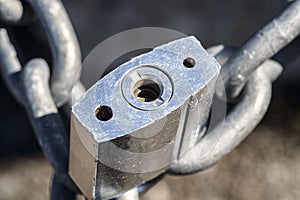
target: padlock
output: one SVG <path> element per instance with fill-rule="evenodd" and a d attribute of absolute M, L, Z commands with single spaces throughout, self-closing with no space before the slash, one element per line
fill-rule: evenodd
<path fill-rule="evenodd" d="M 105 76 L 89 89 L 72 107 L 71 124 L 69 174 L 88 199 L 108 199 L 117 197 L 123 193 L 156 177 L 166 171 L 172 162 L 180 158 L 185 152 L 196 144 L 205 133 L 215 88 L 215 83 L 220 70 L 220 66 L 213 57 L 208 54 L 195 37 L 190 36 L 160 46 L 147 53 L 138 56 L 123 64 Z"/>

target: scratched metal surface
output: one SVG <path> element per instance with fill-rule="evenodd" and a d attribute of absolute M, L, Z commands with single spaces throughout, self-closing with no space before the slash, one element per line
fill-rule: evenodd
<path fill-rule="evenodd" d="M 168 177 L 146 195 L 143 199 L 158 199 L 158 194 L 161 199 L 182 199 L 183 195 L 187 195 L 187 199 L 251 199 L 300 199 L 299 188 L 300 179 L 298 171 L 300 166 L 299 151 L 300 114 L 299 96 L 296 95 L 299 90 L 299 52 L 299 38 L 296 44 L 292 44 L 285 54 L 276 57 L 288 66 L 280 81 L 276 83 L 275 92 L 271 108 L 263 124 L 237 149 L 218 165 L 210 170 L 194 176 L 180 177 Z M 221 43 L 232 45 L 239 45 L 273 16 L 284 6 L 284 0 L 242 0 L 235 0 L 230 4 L 220 4 L 219 0 L 203 1 L 189 0 L 176 2 L 168 0 L 158 3 L 154 1 L 113 1 L 79 0 L 75 1 L 65 0 L 64 2 L 73 22 L 81 44 L 84 58 L 92 48 L 107 37 L 124 30 L 140 26 L 160 26 L 174 29 L 189 34 L 194 34 L 203 41 L 205 46 Z M 48 195 L 50 168 L 46 161 L 40 156 L 31 156 L 38 149 L 34 137 L 24 113 L 12 99 L 4 88 L 0 80 L 0 139 L 0 199 L 45 199 Z M 25 45 L 31 41 L 24 41 Z M 24 30 L 19 30 L 20 35 Z M 21 153 L 23 158 L 19 157 Z"/>

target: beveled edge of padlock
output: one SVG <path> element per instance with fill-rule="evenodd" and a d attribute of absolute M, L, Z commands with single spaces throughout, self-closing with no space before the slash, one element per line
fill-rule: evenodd
<path fill-rule="evenodd" d="M 153 49 L 152 51 L 138 56 L 123 64 L 100 80 L 88 90 L 72 108 L 72 113 L 93 137 L 96 142 L 103 142 L 120 137 L 135 131 L 152 123 L 156 120 L 161 118 L 180 107 L 191 95 L 195 94 L 200 90 L 212 79 L 218 75 L 220 67 L 216 60 L 205 51 L 198 40 L 194 37 L 190 36 L 169 43 Z M 172 96 L 169 102 L 161 108 L 153 111 L 147 111 L 138 109 L 129 104 L 122 95 L 121 84 L 124 77 L 129 71 L 142 65 L 154 66 L 169 76 L 173 86 Z M 105 121 L 99 121 L 95 116 L 95 111 L 99 105 L 111 107 L 113 114 L 112 119 Z M 194 67 L 190 68 L 183 66 L 183 60 L 187 58 L 193 58 L 196 62 Z"/>

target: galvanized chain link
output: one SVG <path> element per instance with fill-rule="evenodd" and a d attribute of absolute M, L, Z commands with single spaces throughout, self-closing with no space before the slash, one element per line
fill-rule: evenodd
<path fill-rule="evenodd" d="M 33 59 L 27 63 L 25 67 L 22 67 L 17 57 L 16 51 L 10 40 L 4 25 L 0 27 L 0 69 L 4 80 L 10 90 L 19 103 L 24 106 L 27 112 L 39 143 L 45 155 L 52 165 L 55 170 L 52 186 L 52 199 L 62 199 L 62 196 L 69 197 L 64 199 L 73 199 L 76 193 L 81 193 L 68 174 L 69 144 L 69 137 L 60 115 L 59 115 L 57 107 L 66 104 L 71 105 L 71 94 L 72 88 L 76 88 L 77 94 L 81 95 L 84 91 L 79 82 L 81 59 L 79 47 L 73 28 L 62 4 L 59 0 L 30 0 L 26 1 L 31 5 L 36 14 L 40 19 L 47 36 L 52 52 L 54 60 L 53 61 L 51 81 L 50 80 L 51 90 L 48 83 L 50 76 L 49 68 L 46 62 L 40 58 Z M 18 24 L 22 19 L 24 11 L 20 1 L 0 0 L 0 17 L 3 22 L 9 24 Z"/>
<path fill-rule="evenodd" d="M 298 0 L 293 3 L 277 17 L 275 18 L 255 34 L 236 52 L 231 56 L 222 69 L 221 73 L 226 89 L 226 95 L 228 100 L 233 99 L 238 97 L 243 88 L 245 84 L 249 79 L 253 72 L 263 63 L 268 59 L 274 55 L 281 49 L 289 43 L 300 34 L 300 1 Z M 218 96 L 225 96 L 221 91 L 217 91 Z"/>
<path fill-rule="evenodd" d="M 235 148 L 250 134 L 263 118 L 269 106 L 271 99 L 272 83 L 281 73 L 282 69 L 281 65 L 274 61 L 268 60 L 256 69 L 252 74 L 245 88 L 244 95 L 240 102 L 228 113 L 223 123 L 219 124 L 206 134 L 207 135 L 198 142 L 194 147 L 183 155 L 179 160 L 174 162 L 169 169 L 169 173 L 174 174 L 189 174 L 198 172 L 206 169 L 217 163 L 221 159 Z M 230 53 L 230 49 L 217 49 L 219 50 L 212 53 L 220 63 L 225 62 L 229 57 Z M 212 150 L 203 155 L 204 149 L 210 149 Z M 214 147 L 209 146 L 210 144 L 214 144 Z M 217 141 L 215 143 L 211 143 L 211 141 Z"/>
<path fill-rule="evenodd" d="M 211 49 L 211 54 L 213 54 L 222 66 L 221 75 L 222 81 L 218 82 L 225 85 L 225 90 L 219 89 L 222 87 L 217 87 L 216 94 L 221 98 L 231 101 L 241 95 L 241 91 L 244 89 L 243 97 L 225 118 L 224 124 L 220 124 L 208 133 L 194 148 L 190 150 L 179 160 L 174 163 L 168 171 L 172 174 L 188 174 L 198 172 L 208 168 L 215 164 L 235 148 L 249 135 L 262 119 L 268 109 L 271 99 L 272 83 L 280 75 L 282 68 L 280 64 L 274 61 L 268 59 L 298 36 L 300 32 L 300 0 L 298 0 L 288 7 L 283 13 L 273 20 L 260 30 L 239 49 L 235 52 L 230 49 L 225 49 L 221 46 Z M 213 149 L 204 156 L 200 153 L 206 148 L 209 141 L 217 141 Z M 219 135 L 220 131 L 223 134 Z"/>
<path fill-rule="evenodd" d="M 18 23 L 21 19 L 23 15 L 23 9 L 21 1 L 17 0 L 0 0 L 0 17 L 1 21 L 2 21 L 9 24 L 13 24 Z"/>
<path fill-rule="evenodd" d="M 0 70 L 6 85 L 19 103 L 25 107 L 39 143 L 43 151 L 55 170 L 52 185 L 52 199 L 74 199 L 76 193 L 81 193 L 68 174 L 69 144 L 69 137 L 57 108 L 66 104 L 71 107 L 71 89 L 75 90 L 74 94 L 76 99 L 84 93 L 84 89 L 79 81 L 81 61 L 79 46 L 69 19 L 63 6 L 59 0 L 27 0 L 40 19 L 47 36 L 53 55 L 53 71 L 49 85 L 50 74 L 48 65 L 43 59 L 37 58 L 28 62 L 24 68 L 20 64 L 14 47 L 11 43 L 5 27 L 0 25 Z M 176 174 L 185 174 L 197 172 L 209 167 L 214 164 L 238 145 L 257 125 L 264 115 L 270 103 L 272 83 L 281 72 L 281 66 L 273 61 L 266 61 L 281 48 L 287 44 L 300 33 L 300 1 L 298 0 L 291 5 L 284 13 L 261 30 L 240 49 L 231 56 L 232 50 L 222 47 L 209 50 L 223 66 L 222 73 L 229 98 L 236 97 L 247 82 L 244 95 L 241 100 L 231 112 L 227 115 L 223 126 L 218 126 L 207 134 L 198 144 L 170 167 L 169 173 Z M 23 4 L 18 0 L 0 0 L 0 21 L 6 24 L 18 24 L 22 19 L 24 11 Z M 205 146 L 206 141 L 215 139 L 215 137 L 220 137 L 211 152 L 204 157 L 199 157 L 199 153 Z M 138 199 L 138 192 L 136 188 L 124 194 L 118 199 Z M 222 129 L 223 134 L 219 136 L 218 131 Z M 225 95 L 219 92 L 220 97 Z"/>

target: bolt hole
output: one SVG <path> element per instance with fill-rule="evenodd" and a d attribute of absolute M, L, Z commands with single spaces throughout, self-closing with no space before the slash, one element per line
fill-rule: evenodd
<path fill-rule="evenodd" d="M 107 121 L 111 119 L 113 115 L 112 109 L 110 107 L 106 106 L 99 106 L 95 111 L 95 115 L 98 120 L 103 121 Z"/>
<path fill-rule="evenodd" d="M 193 58 L 189 57 L 187 59 L 186 57 L 183 61 L 183 65 L 188 68 L 193 68 L 195 66 L 196 62 Z"/>
<path fill-rule="evenodd" d="M 137 99 L 144 102 L 151 102 L 157 99 L 161 94 L 161 90 L 159 85 L 155 82 L 151 80 L 147 79 L 143 80 L 141 80 L 136 83 L 134 87 L 134 94 Z"/>

